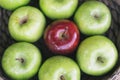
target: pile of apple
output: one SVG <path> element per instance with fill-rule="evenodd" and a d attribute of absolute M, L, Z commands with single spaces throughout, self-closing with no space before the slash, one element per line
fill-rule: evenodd
<path fill-rule="evenodd" d="M 10 34 L 13 39 L 17 41 L 17 42 L 8 47 L 5 51 L 2 58 L 1 64 L 4 71 L 11 79 L 18 80 L 27 80 L 34 76 L 38 73 L 38 79 L 41 80 L 80 80 L 81 78 L 81 74 L 80 70 L 87 74 L 94 76 L 100 76 L 105 74 L 109 72 L 115 65 L 118 59 L 118 52 L 116 47 L 112 41 L 110 39 L 103 35 L 110 27 L 111 23 L 111 14 L 108 8 L 104 3 L 97 1 L 94 0 L 86 1 L 80 5 L 78 5 L 78 0 L 39 0 L 39 3 L 40 9 L 36 7 L 27 5 L 30 1 L 31 0 L 0 0 L 0 6 L 5 9 L 9 10 L 13 10 L 13 12 L 10 17 L 9 19 L 8 28 Z M 44 41 L 46 45 L 52 52 L 56 54 L 56 56 L 51 57 L 42 63 L 42 55 L 43 54 L 38 47 L 33 44 L 33 43 L 39 40 L 43 35 L 44 37 Z M 76 59 L 75 61 L 66 55 L 70 55 L 68 54 L 72 54 L 76 55 Z M 86 36 L 88 36 L 82 41 L 80 41 L 80 33 Z M 47 18 L 48 18 L 53 21 L 49 24 L 45 24 L 47 23 Z M 73 52 L 76 50 L 76 53 Z"/>

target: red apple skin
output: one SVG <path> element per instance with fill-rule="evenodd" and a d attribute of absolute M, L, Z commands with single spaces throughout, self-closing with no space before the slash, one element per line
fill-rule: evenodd
<path fill-rule="evenodd" d="M 62 54 L 64 55 L 72 53 L 77 47 L 79 43 L 80 39 L 80 33 L 78 28 L 75 23 L 69 20 L 57 20 L 48 25 L 45 31 L 44 36 L 44 40 L 48 48 L 54 53 L 58 54 Z"/>

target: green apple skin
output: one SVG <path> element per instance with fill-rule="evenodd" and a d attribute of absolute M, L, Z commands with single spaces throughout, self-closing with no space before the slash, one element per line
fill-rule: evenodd
<path fill-rule="evenodd" d="M 110 28 L 111 22 L 111 14 L 109 9 L 106 5 L 101 2 L 93 0 L 88 1 L 84 2 L 81 6 L 80 5 L 76 12 L 74 16 L 74 20 L 78 26 L 81 32 L 86 35 L 90 35 L 103 34 Z"/>
<path fill-rule="evenodd" d="M 2 67 L 6 74 L 11 78 L 15 80 L 27 80 L 35 75 L 38 71 L 41 64 L 42 59 L 41 54 L 41 53 L 37 47 L 32 44 L 25 42 L 17 42 L 19 43 L 15 43 L 13 44 L 5 50 L 4 54 L 2 58 Z"/>
<path fill-rule="evenodd" d="M 39 5 L 42 10 L 46 16 L 52 19 L 60 19 L 67 18 L 71 17 L 74 13 L 78 5 L 78 0 L 39 0 Z"/>
<path fill-rule="evenodd" d="M 34 42 L 38 40 L 42 35 L 46 24 L 46 20 L 44 16 L 41 11 L 34 7 L 30 6 L 25 6 L 20 8 L 19 8 L 13 12 L 11 16 L 10 17 L 9 22 L 8 26 L 9 24 L 9 31 L 11 35 L 15 40 L 19 41 Z"/>
<path fill-rule="evenodd" d="M 0 0 L 0 6 L 4 8 L 5 9 L 10 10 L 14 10 L 22 6 L 26 5 L 31 1 L 29 0 Z"/>
<path fill-rule="evenodd" d="M 80 80 L 80 76 L 81 76 L 80 72 L 80 68 L 79 67 L 76 63 L 77 62 L 75 62 L 71 59 L 67 57 L 63 56 L 59 56 L 61 55 L 57 56 L 54 56 L 46 60 L 42 65 L 39 71 L 38 78 L 39 76 L 39 80 Z"/>
<path fill-rule="evenodd" d="M 115 65 L 118 59 L 118 54 L 117 49 L 116 47 L 110 39 L 104 36 L 97 35 L 97 36 L 88 37 L 88 38 L 81 42 L 81 43 L 78 48 L 77 55 L 76 54 L 77 61 L 82 71 L 86 73 L 87 74 L 95 76 L 100 76 L 105 74 L 109 72 Z"/>

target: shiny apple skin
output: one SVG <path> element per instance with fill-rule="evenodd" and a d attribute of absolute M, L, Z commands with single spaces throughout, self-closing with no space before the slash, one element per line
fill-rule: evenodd
<path fill-rule="evenodd" d="M 69 20 L 57 20 L 48 25 L 45 31 L 44 36 L 44 40 L 48 48 L 54 53 L 58 54 L 62 54 L 64 55 L 72 53 L 77 47 L 79 43 L 80 39 L 80 33 L 78 28 L 75 23 Z"/>

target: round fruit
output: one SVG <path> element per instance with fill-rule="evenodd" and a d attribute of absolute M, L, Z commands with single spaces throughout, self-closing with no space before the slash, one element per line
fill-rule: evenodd
<path fill-rule="evenodd" d="M 52 19 L 60 19 L 67 18 L 71 17 L 76 9 L 78 4 L 78 0 L 39 0 L 39 5 L 42 10 L 45 14 L 46 16 Z"/>
<path fill-rule="evenodd" d="M 9 22 L 9 31 L 11 35 L 15 40 L 20 41 L 34 42 L 38 40 L 42 35 L 45 27 L 46 21 L 45 17 L 44 16 L 41 11 L 40 12 L 37 8 L 30 6 L 26 6 L 19 8 L 14 11 L 10 17 Z"/>
<path fill-rule="evenodd" d="M 78 9 L 75 14 L 74 19 L 80 30 L 83 34 L 89 35 L 104 34 L 109 28 L 111 24 L 111 14 L 109 9 L 106 5 L 101 2 L 93 0 L 94 1 L 87 1 L 82 4 Z"/>
<path fill-rule="evenodd" d="M 45 31 L 44 35 L 44 39 L 46 44 L 50 50 L 54 53 L 63 54 L 67 54 L 71 53 L 75 50 L 78 45 L 80 40 L 80 36 L 79 29 L 77 27 L 72 21 L 68 20 L 57 20 L 48 25 Z"/>
<path fill-rule="evenodd" d="M 78 63 L 82 71 L 90 75 L 97 76 L 103 75 L 104 74 L 110 71 L 115 65 L 118 59 L 118 54 L 117 49 L 111 40 L 104 36 L 91 36 L 93 37 L 89 37 L 82 42 L 81 43 L 79 47 L 78 46 L 77 57 L 76 55 Z"/>
<path fill-rule="evenodd" d="M 29 0 L 0 0 L 0 6 L 8 10 L 14 10 L 22 6 L 26 5 L 31 1 Z"/>
<path fill-rule="evenodd" d="M 63 56 L 56 56 L 52 57 L 46 60 L 41 67 L 39 71 L 39 76 L 38 74 L 39 80 L 80 80 L 80 74 L 81 76 L 80 71 L 80 70 L 77 64 L 71 59 L 67 57 Z"/>
<path fill-rule="evenodd" d="M 18 42 L 20 43 L 15 43 L 10 46 L 6 49 L 2 58 L 2 67 L 6 74 L 11 78 L 15 80 L 27 80 L 32 77 L 38 72 L 41 62 L 41 53 L 37 47 L 32 44 L 24 42 Z"/>

